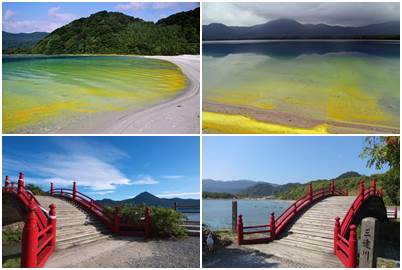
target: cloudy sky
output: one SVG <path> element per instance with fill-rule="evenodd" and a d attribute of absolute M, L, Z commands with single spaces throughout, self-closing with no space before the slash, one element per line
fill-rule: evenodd
<path fill-rule="evenodd" d="M 365 144 L 365 138 L 360 136 L 346 137 L 332 136 L 319 137 L 311 136 L 303 137 L 247 136 L 221 137 L 203 137 L 203 179 L 232 180 L 245 179 L 267 181 L 277 184 L 284 184 L 290 182 L 305 182 L 317 179 L 330 179 L 348 171 L 355 171 L 367 175 L 386 171 L 388 167 L 378 170 L 366 167 L 366 160 L 362 160 L 359 156 Z"/>
<path fill-rule="evenodd" d="M 248 26 L 265 23 L 270 20 L 285 18 L 294 19 L 302 23 L 323 23 L 331 25 L 358 26 L 394 20 L 399 20 L 399 3 L 373 3 L 366 2 L 356 3 L 321 3 L 317 2 L 301 3 L 244 3 L 238 2 L 236 3 L 203 3 L 203 24 L 218 23 L 222 23 L 231 26 Z"/>
<path fill-rule="evenodd" d="M 120 3 L 116 2 L 69 3 L 49 2 L 25 2 L 17 3 L 7 2 L 2 4 L 2 16 L 3 30 L 14 33 L 46 32 L 50 32 L 76 19 L 83 17 L 87 17 L 91 14 L 104 10 L 122 12 L 128 15 L 141 18 L 147 21 L 155 21 L 178 12 L 190 10 L 199 6 L 199 3 L 193 2 L 182 3 L 174 2 L 129 2 L 131 3 L 124 2 Z"/>
<path fill-rule="evenodd" d="M 47 191 L 50 182 L 54 182 L 57 187 L 71 187 L 73 180 L 77 182 L 78 190 L 96 199 L 109 198 L 118 200 L 131 198 L 146 190 L 160 197 L 166 197 L 199 198 L 199 137 L 193 137 L 38 137 L 13 137 L 3 137 L 3 180 L 6 174 L 15 182 L 18 177 L 18 172 L 25 172 L 26 182 L 37 184 Z"/>

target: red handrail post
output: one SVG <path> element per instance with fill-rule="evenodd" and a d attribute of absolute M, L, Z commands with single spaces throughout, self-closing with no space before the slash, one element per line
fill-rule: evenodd
<path fill-rule="evenodd" d="M 345 196 L 348 196 L 348 190 L 346 188 L 345 192 Z"/>
<path fill-rule="evenodd" d="M 150 209 L 147 207 L 146 206 L 145 213 L 145 237 L 148 238 L 150 237 L 151 233 L 151 224 Z"/>
<path fill-rule="evenodd" d="M 372 183 L 373 195 L 377 194 L 376 193 L 376 180 L 377 179 L 373 178 Z"/>
<path fill-rule="evenodd" d="M 359 197 L 363 198 L 364 194 L 364 183 L 362 178 L 360 178 L 359 187 Z"/>
<path fill-rule="evenodd" d="M 23 192 L 24 190 L 24 175 L 21 171 L 19 174 L 18 187 L 18 192 L 19 194 Z"/>
<path fill-rule="evenodd" d="M 242 245 L 243 243 L 243 220 L 242 215 L 240 215 L 238 216 L 237 229 L 237 239 L 238 245 Z"/>
<path fill-rule="evenodd" d="M 275 223 L 275 219 L 274 212 L 271 212 L 270 217 L 270 240 L 273 241 L 274 241 L 276 236 L 275 231 L 276 228 Z"/>
<path fill-rule="evenodd" d="M 120 234 L 120 218 L 119 207 L 115 207 L 114 214 L 114 233 L 116 234 Z"/>
<path fill-rule="evenodd" d="M 50 195 L 53 196 L 54 194 L 54 184 L 52 181 L 50 184 Z"/>
<path fill-rule="evenodd" d="M 310 183 L 308 187 L 308 194 L 310 202 L 311 202 L 313 198 L 312 194 L 313 196 L 313 190 L 312 183 Z"/>
<path fill-rule="evenodd" d="M 56 207 L 54 204 L 50 204 L 49 207 L 50 209 L 49 214 L 50 218 L 50 222 L 49 222 L 52 227 L 51 231 L 52 233 L 52 237 L 51 244 L 52 248 L 56 249 Z"/>
<path fill-rule="evenodd" d="M 335 189 L 334 180 L 332 180 L 334 179 L 330 180 L 330 192 L 333 196 Z"/>
<path fill-rule="evenodd" d="M 21 267 L 28 268 L 32 268 L 37 267 L 38 243 L 38 234 L 37 219 L 35 213 L 35 208 L 30 208 L 27 216 L 25 225 L 23 231 L 23 235 L 21 261 Z"/>
<path fill-rule="evenodd" d="M 339 235 L 340 227 L 340 220 L 339 222 L 340 218 L 338 217 L 335 218 L 334 235 L 334 252 L 335 256 L 337 253 L 337 248 Z"/>
<path fill-rule="evenodd" d="M 353 268 L 355 268 L 357 263 L 357 244 L 356 227 L 355 225 L 351 225 L 350 228 L 349 247 L 349 251 L 348 258 L 349 260 L 348 265 L 349 263 L 348 267 Z"/>
<path fill-rule="evenodd" d="M 75 202 L 76 198 L 77 188 L 76 187 L 76 183 L 74 180 L 73 185 L 73 199 Z"/>
<path fill-rule="evenodd" d="M 397 219 L 397 207 L 395 207 L 394 210 L 394 218 Z"/>
<path fill-rule="evenodd" d="M 9 177 L 8 175 L 6 176 L 5 177 L 5 192 L 8 192 L 9 190 L 9 184 L 10 186 Z"/>

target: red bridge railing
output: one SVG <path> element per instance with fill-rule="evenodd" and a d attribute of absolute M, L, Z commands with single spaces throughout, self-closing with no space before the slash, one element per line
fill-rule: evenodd
<path fill-rule="evenodd" d="M 270 215 L 270 219 L 269 224 L 250 226 L 244 226 L 243 221 L 243 216 L 239 215 L 238 219 L 237 234 L 237 240 L 239 245 L 248 244 L 266 243 L 275 240 L 277 236 L 281 234 L 286 227 L 293 221 L 296 216 L 316 202 L 326 197 L 340 195 L 348 195 L 348 192 L 335 189 L 335 185 L 333 180 L 331 179 L 329 188 L 322 188 L 314 192 L 311 182 L 308 187 L 307 194 L 297 200 L 292 204 L 276 218 L 275 217 L 273 211 Z M 253 234 L 264 235 L 263 237 L 245 239 L 244 236 Z"/>
<path fill-rule="evenodd" d="M 56 248 L 56 208 L 54 204 L 51 203 L 49 212 L 42 207 L 35 197 L 32 192 L 25 188 L 24 174 L 20 172 L 17 187 L 15 182 L 10 182 L 9 176 L 6 176 L 3 192 L 15 196 L 25 206 L 27 213 L 22 237 L 21 258 L 21 267 L 27 267 L 31 268 L 44 266 L 47 260 Z"/>
<path fill-rule="evenodd" d="M 92 214 L 97 218 L 114 233 L 119 235 L 130 236 L 140 236 L 149 237 L 151 234 L 151 227 L 150 212 L 149 207 L 145 209 L 144 217 L 139 220 L 136 224 L 132 223 L 122 223 L 121 220 L 120 208 L 116 206 L 112 214 L 103 206 L 88 196 L 82 193 L 77 191 L 77 187 L 76 182 L 73 182 L 73 189 L 65 188 L 54 188 L 53 182 L 51 184 L 49 192 L 51 196 L 57 196 L 71 201 L 77 204 L 85 209 Z"/>
<path fill-rule="evenodd" d="M 360 178 L 359 193 L 346 214 L 341 223 L 339 222 L 340 218 L 338 217 L 335 218 L 334 236 L 334 253 L 346 267 L 352 268 L 357 267 L 357 245 L 356 226 L 352 223 L 353 219 L 356 215 L 365 201 L 371 197 L 377 196 L 378 197 L 383 198 L 383 193 L 382 189 L 377 190 L 376 185 L 376 181 L 374 178 L 370 187 L 365 190 L 363 180 Z"/>

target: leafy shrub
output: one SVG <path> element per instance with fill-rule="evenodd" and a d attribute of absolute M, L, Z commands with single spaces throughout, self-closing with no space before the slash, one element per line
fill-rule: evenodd
<path fill-rule="evenodd" d="M 22 240 L 22 229 L 17 229 L 3 228 L 2 233 L 2 239 L 3 243 L 12 242 L 18 242 Z"/>
<path fill-rule="evenodd" d="M 185 216 L 181 213 L 174 210 L 175 209 L 160 207 L 150 207 L 151 227 L 151 232 L 154 237 L 169 237 L 173 236 L 180 237 L 186 235 L 186 231 L 184 227 L 181 226 L 185 220 Z M 123 223 L 138 224 L 145 216 L 146 205 L 129 205 L 125 204 L 120 206 L 121 222 Z M 111 207 L 106 207 L 107 210 L 111 215 L 115 209 Z"/>
<path fill-rule="evenodd" d="M 30 190 L 34 195 L 46 195 L 48 194 L 44 191 L 38 186 L 34 184 L 31 183 L 27 185 L 26 188 Z"/>

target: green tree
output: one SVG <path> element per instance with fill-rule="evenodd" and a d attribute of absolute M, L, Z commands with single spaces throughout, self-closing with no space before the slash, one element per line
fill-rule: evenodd
<path fill-rule="evenodd" d="M 400 138 L 397 136 L 389 136 L 387 137 L 367 137 L 365 141 L 366 144 L 359 156 L 363 159 L 367 159 L 367 167 L 375 166 L 376 169 L 381 169 L 385 166 L 389 166 L 389 170 L 382 179 L 381 185 L 385 192 L 386 198 L 386 203 L 398 205 L 400 201 L 399 197 L 400 189 Z"/>

